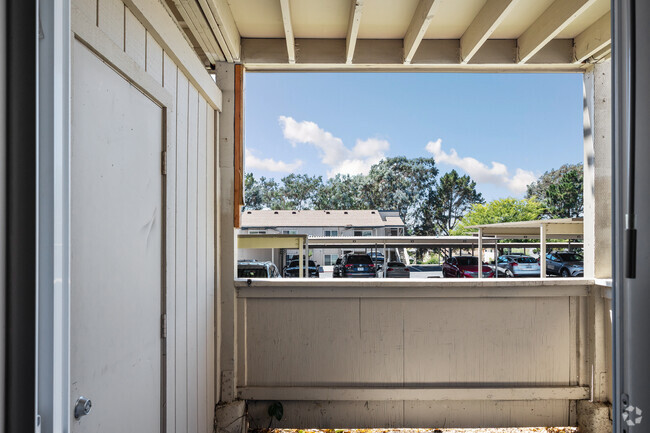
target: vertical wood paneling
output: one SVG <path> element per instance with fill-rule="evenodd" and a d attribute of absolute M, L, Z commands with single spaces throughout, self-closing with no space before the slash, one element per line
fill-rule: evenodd
<path fill-rule="evenodd" d="M 176 331 L 175 335 L 176 367 L 176 433 L 188 432 L 187 427 L 188 420 L 187 407 L 188 390 L 187 381 L 188 354 L 187 339 L 187 212 L 188 207 L 187 192 L 187 155 L 188 133 L 188 100 L 189 84 L 187 79 L 182 73 L 178 73 L 177 94 L 176 186 L 176 294 L 175 307 Z"/>
<path fill-rule="evenodd" d="M 211 428 L 215 401 L 217 401 L 219 377 L 216 373 L 219 347 L 215 321 L 218 299 L 215 282 L 216 234 L 216 207 L 215 198 L 217 173 L 215 168 L 217 129 L 215 112 L 193 86 L 153 36 L 120 0 L 74 0 L 76 5 L 118 46 L 173 96 L 171 106 L 165 107 L 167 115 L 165 132 L 167 149 L 166 204 L 166 309 L 167 319 L 166 382 L 167 432 L 208 432 Z"/>
<path fill-rule="evenodd" d="M 197 316 L 198 312 L 197 295 L 197 251 L 198 247 L 197 236 L 198 213 L 197 202 L 198 189 L 197 178 L 198 114 L 198 91 L 190 84 L 189 91 L 187 165 L 187 232 L 186 236 L 187 248 L 187 350 L 188 365 L 187 380 L 188 393 L 187 397 L 188 409 L 188 432 L 198 431 L 198 408 L 198 323 Z"/>
<path fill-rule="evenodd" d="M 165 72 L 163 85 L 173 96 L 173 107 L 167 107 L 167 169 L 166 182 L 167 186 L 166 203 L 166 258 L 167 262 L 166 267 L 166 305 L 167 323 L 166 380 L 167 386 L 166 398 L 167 416 L 166 423 L 168 431 L 175 431 L 176 401 L 176 319 L 175 314 L 176 292 L 176 175 L 177 171 L 176 164 L 176 127 L 178 114 L 176 109 L 177 101 L 176 89 L 177 85 L 177 67 L 167 55 L 163 54 L 164 68 Z"/>
<path fill-rule="evenodd" d="M 93 23 L 97 26 L 97 0 L 73 0 L 72 4 L 81 11 L 87 17 L 88 21 Z"/>
<path fill-rule="evenodd" d="M 124 32 L 125 12 L 126 8 L 121 0 L 99 0 L 97 14 L 97 23 L 101 30 L 103 30 L 115 44 L 124 50 Z"/>
<path fill-rule="evenodd" d="M 215 265 L 214 274 L 215 295 L 214 306 L 214 311 L 215 335 L 214 340 L 215 348 L 214 352 L 215 360 L 215 376 L 214 380 L 215 386 L 215 402 L 221 401 L 221 373 L 222 369 L 221 356 L 221 343 L 222 339 L 221 324 L 221 318 L 222 292 L 221 279 L 222 267 L 220 258 L 222 249 L 221 240 L 221 214 L 220 193 L 221 189 L 220 168 L 220 126 L 221 113 L 215 112 L 214 122 L 214 135 L 215 139 L 214 146 L 214 175 L 215 183 L 213 217 L 216 222 L 214 236 L 215 242 L 214 257 L 211 263 Z"/>
<path fill-rule="evenodd" d="M 206 162 L 207 131 L 206 114 L 206 104 L 203 98 L 198 97 L 198 136 L 197 159 L 197 216 L 198 220 L 197 229 L 197 256 L 198 284 L 197 288 L 198 332 L 197 338 L 198 374 L 198 432 L 207 432 L 207 343 L 207 292 L 208 288 L 207 273 L 207 233 L 206 228 L 207 214 L 206 198 L 207 182 L 206 173 L 207 169 Z"/>
<path fill-rule="evenodd" d="M 125 21 L 124 38 L 125 42 L 124 47 L 126 53 L 132 58 L 144 69 L 146 68 L 146 31 L 144 27 L 127 7 L 124 23 Z"/>
<path fill-rule="evenodd" d="M 146 32 L 146 70 L 157 82 L 163 85 L 163 51 L 161 47 L 152 35 L 148 32 Z"/>
<path fill-rule="evenodd" d="M 206 104 L 207 137 L 206 150 L 207 155 L 206 162 L 206 173 L 207 187 L 206 192 L 207 214 L 206 228 L 207 248 L 207 270 L 207 299 L 206 303 L 207 311 L 207 339 L 206 343 L 207 351 L 207 384 L 208 388 L 207 409 L 208 425 L 211 425 L 210 420 L 212 419 L 216 395 L 217 384 L 215 380 L 215 301 L 216 284 L 215 271 L 215 252 L 216 248 L 215 241 L 215 189 L 216 185 L 215 170 L 215 154 L 216 150 L 215 127 L 215 113 L 210 106 Z"/>

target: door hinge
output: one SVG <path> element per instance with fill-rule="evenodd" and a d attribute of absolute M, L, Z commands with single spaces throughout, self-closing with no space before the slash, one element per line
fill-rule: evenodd
<path fill-rule="evenodd" d="M 161 169 L 162 175 L 166 175 L 167 173 L 167 151 L 165 150 L 163 150 L 161 154 Z"/>
<path fill-rule="evenodd" d="M 162 314 L 161 317 L 161 338 L 167 338 L 167 316 L 166 314 Z"/>

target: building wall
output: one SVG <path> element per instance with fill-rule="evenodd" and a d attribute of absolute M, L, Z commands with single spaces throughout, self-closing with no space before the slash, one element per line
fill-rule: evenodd
<path fill-rule="evenodd" d="M 261 227 L 247 227 L 240 230 L 241 234 L 261 232 L 268 234 L 282 234 L 288 232 L 299 234 L 306 234 L 310 236 L 320 237 L 325 236 L 325 231 L 337 231 L 337 236 L 354 236 L 356 231 L 365 231 L 370 230 L 372 236 L 391 236 L 391 228 L 379 227 L 348 227 L 336 226 L 310 227 L 284 226 L 271 228 Z M 286 255 L 294 255 L 298 254 L 298 250 L 287 250 L 284 259 L 279 251 L 271 251 L 267 249 L 261 249 L 257 250 L 249 249 L 239 249 L 237 255 L 238 259 L 249 259 L 265 261 L 270 260 L 274 262 L 280 269 L 285 265 Z M 356 251 L 363 252 L 367 250 L 363 249 L 334 249 L 310 248 L 310 259 L 314 261 L 319 265 L 325 267 L 325 271 L 331 271 L 331 265 L 325 266 L 325 255 L 336 255 L 340 257 L 345 253 L 351 251 Z"/>
<path fill-rule="evenodd" d="M 211 431 L 218 380 L 215 375 L 215 276 L 218 270 L 215 266 L 215 201 L 218 118 L 222 93 L 206 71 L 163 5 L 156 1 L 132 0 L 72 0 L 72 27 L 74 36 L 141 90 L 162 105 L 167 115 L 164 133 L 167 159 L 165 217 L 165 272 L 167 328 L 166 349 L 166 423 L 168 432 Z"/>

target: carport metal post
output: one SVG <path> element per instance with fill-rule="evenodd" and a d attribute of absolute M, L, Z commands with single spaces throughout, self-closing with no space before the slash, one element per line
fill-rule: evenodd
<path fill-rule="evenodd" d="M 303 265 L 304 243 L 302 236 L 299 240 L 299 278 L 304 278 Z"/>
<path fill-rule="evenodd" d="M 494 254 L 494 264 L 495 278 L 498 278 L 498 240 L 495 239 Z"/>
<path fill-rule="evenodd" d="M 382 274 L 383 278 L 386 278 L 386 272 L 388 260 L 387 259 L 387 252 L 386 245 L 384 242 L 383 247 L 383 252 L 384 262 L 382 268 Z"/>
<path fill-rule="evenodd" d="M 540 278 L 546 278 L 546 224 L 542 223 L 540 226 Z"/>
<path fill-rule="evenodd" d="M 483 278 L 482 266 L 483 264 L 483 229 L 479 227 L 478 238 L 478 278 Z"/>
<path fill-rule="evenodd" d="M 309 268 L 309 245 L 308 234 L 305 238 L 305 262 L 306 260 L 305 267 L 306 277 L 309 278 L 310 276 L 308 268 Z"/>

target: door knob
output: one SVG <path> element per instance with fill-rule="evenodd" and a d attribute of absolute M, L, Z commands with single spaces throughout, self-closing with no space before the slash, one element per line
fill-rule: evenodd
<path fill-rule="evenodd" d="M 92 401 L 84 396 L 80 396 L 76 402 L 74 410 L 74 415 L 75 419 L 79 419 L 84 416 L 90 414 L 92 407 Z"/>

